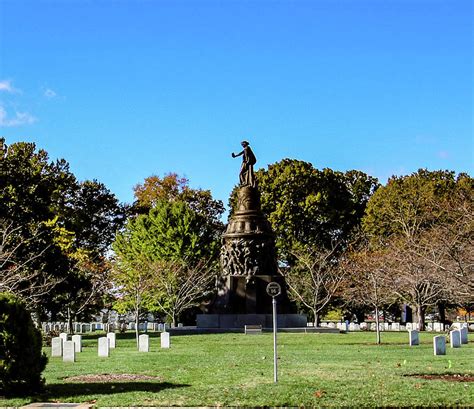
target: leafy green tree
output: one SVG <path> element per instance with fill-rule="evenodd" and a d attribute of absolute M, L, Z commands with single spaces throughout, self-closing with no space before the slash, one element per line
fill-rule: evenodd
<path fill-rule="evenodd" d="M 220 231 L 216 229 L 203 214 L 192 210 L 186 202 L 175 200 L 171 201 L 159 200 L 148 214 L 129 218 L 124 228 L 116 237 L 113 247 L 115 254 L 115 266 L 113 271 L 112 280 L 118 288 L 119 296 L 118 302 L 120 306 L 134 306 L 136 321 L 144 305 L 150 310 L 160 310 L 167 313 L 167 309 L 163 307 L 171 302 L 178 303 L 177 299 L 191 296 L 189 292 L 183 291 L 184 275 L 189 276 L 189 271 L 211 271 L 200 267 L 204 262 L 212 264 L 217 259 Z M 164 268 L 163 262 L 173 263 Z M 195 294 L 191 298 L 198 299 L 201 295 Z M 178 265 L 184 268 L 175 268 L 171 265 Z M 167 282 L 172 287 L 165 287 Z"/>
<path fill-rule="evenodd" d="M 314 168 L 311 163 L 290 159 L 285 159 L 257 172 L 257 178 L 261 196 L 262 210 L 267 216 L 277 236 L 276 241 L 281 261 L 290 263 L 295 260 L 291 254 L 294 249 L 300 246 L 311 247 L 315 250 L 320 249 L 331 249 L 334 242 L 343 242 L 348 240 L 355 228 L 359 225 L 369 198 L 378 187 L 378 183 L 376 179 L 358 171 L 339 172 L 328 169 L 319 170 Z M 231 207 L 234 202 L 231 198 Z"/>
<path fill-rule="evenodd" d="M 2 218 L 3 233 L 8 226 L 10 242 L 16 244 L 8 249 L 15 248 L 14 257 L 7 260 L 2 264 L 3 271 L 12 271 L 13 262 L 19 279 L 14 288 L 25 300 L 34 299 L 38 313 L 46 311 L 57 314 L 79 302 L 80 294 L 89 293 L 91 282 L 81 269 L 85 258 L 92 262 L 102 265 L 116 229 L 122 225 L 126 208 L 119 204 L 115 196 L 97 181 L 87 181 L 79 183 L 69 169 L 68 163 L 64 160 L 50 161 L 47 152 L 43 150 L 37 150 L 35 144 L 20 142 L 7 146 L 4 139 L 0 139 L 0 214 Z M 54 287 L 39 294 L 38 290 L 45 281 L 57 283 Z M 34 288 L 36 292 L 27 291 Z"/>

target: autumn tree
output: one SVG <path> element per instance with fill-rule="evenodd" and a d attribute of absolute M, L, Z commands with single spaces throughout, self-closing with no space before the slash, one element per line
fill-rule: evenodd
<path fill-rule="evenodd" d="M 434 247 L 436 233 L 441 227 L 448 228 L 453 225 L 453 212 L 448 210 L 447 203 L 463 191 L 470 192 L 472 198 L 472 179 L 462 174 L 456 178 L 454 172 L 420 170 L 412 175 L 391 178 L 385 186 L 377 190 L 369 201 L 363 223 L 364 230 L 387 249 L 394 261 L 392 273 L 393 279 L 393 290 L 406 302 L 415 308 L 420 329 L 424 329 L 424 314 L 428 306 L 443 304 L 449 299 L 448 286 L 453 274 L 448 274 L 448 269 L 442 267 L 442 260 L 448 260 L 443 255 L 445 251 L 442 246 Z"/>
<path fill-rule="evenodd" d="M 168 173 L 161 177 L 154 175 L 146 178 L 142 184 L 137 184 L 134 188 L 135 202 L 134 207 L 138 213 L 148 213 L 148 211 L 162 201 L 181 201 L 186 203 L 194 211 L 203 216 L 217 229 L 222 229 L 223 227 L 220 217 L 224 211 L 224 206 L 222 201 L 213 199 L 210 190 L 196 189 L 190 187 L 188 179 L 175 173 Z"/>

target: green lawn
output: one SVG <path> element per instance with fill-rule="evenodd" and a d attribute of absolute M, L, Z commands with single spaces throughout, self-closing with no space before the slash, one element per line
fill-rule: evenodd
<path fill-rule="evenodd" d="M 117 334 L 117 347 L 108 358 L 97 358 L 97 335 L 84 337 L 84 351 L 79 354 L 75 363 L 63 363 L 60 358 L 51 358 L 44 373 L 47 383 L 47 394 L 41 397 L 0 401 L 1 406 L 16 406 L 35 401 L 94 402 L 98 406 L 363 406 L 446 406 L 461 405 L 474 406 L 474 382 L 449 382 L 445 380 L 427 380 L 406 375 L 421 374 L 461 374 L 474 376 L 474 343 L 455 349 L 448 348 L 446 356 L 433 356 L 432 340 L 433 334 L 420 334 L 421 346 L 408 347 L 408 333 L 382 333 L 382 346 L 374 345 L 375 333 L 325 334 L 279 334 L 279 383 L 273 384 L 273 345 L 271 332 L 260 335 L 229 334 L 182 336 L 172 337 L 172 348 L 164 351 L 159 348 L 159 334 L 152 334 L 150 353 L 140 353 L 136 350 L 133 334 Z M 67 381 L 68 377 L 88 374 L 140 374 L 159 378 L 124 382 L 110 380 L 106 383 Z"/>

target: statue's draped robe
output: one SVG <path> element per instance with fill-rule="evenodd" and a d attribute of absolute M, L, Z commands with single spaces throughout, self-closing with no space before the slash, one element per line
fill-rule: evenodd
<path fill-rule="evenodd" d="M 249 146 L 246 146 L 241 153 L 243 154 L 243 160 L 240 173 L 240 186 L 249 186 L 256 187 L 256 180 L 254 172 L 253 166 L 256 162 L 256 158 L 253 152 Z"/>

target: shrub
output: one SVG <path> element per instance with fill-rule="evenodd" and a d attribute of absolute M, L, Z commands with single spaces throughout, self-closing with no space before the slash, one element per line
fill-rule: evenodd
<path fill-rule="evenodd" d="M 35 327 L 30 314 L 20 300 L 11 294 L 0 293 L 0 390 L 7 395 L 28 395 L 41 389 L 44 384 L 44 379 L 40 376 L 47 363 L 47 358 L 42 351 L 42 339 L 40 331 Z"/>

